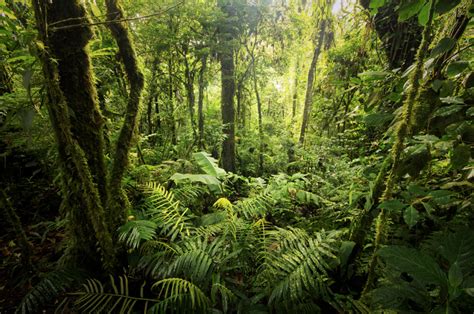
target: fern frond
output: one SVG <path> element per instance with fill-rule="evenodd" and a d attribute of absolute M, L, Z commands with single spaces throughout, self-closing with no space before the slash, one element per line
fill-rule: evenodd
<path fill-rule="evenodd" d="M 191 219 L 189 211 L 190 210 L 181 208 L 179 201 L 175 201 L 172 193 L 168 191 L 161 185 L 157 183 L 151 182 L 146 185 L 146 188 L 150 195 L 148 205 L 146 210 L 151 220 L 157 224 L 160 230 L 160 233 L 168 237 L 173 241 L 178 237 L 190 236 L 193 227 L 190 221 Z"/>
<path fill-rule="evenodd" d="M 70 269 L 67 268 L 63 269 L 56 269 L 49 273 L 25 295 L 18 308 L 17 312 L 22 313 L 36 313 L 40 311 L 41 307 L 49 303 L 66 291 L 82 281 L 86 279 L 86 274 L 80 270 L 76 269 Z"/>
<path fill-rule="evenodd" d="M 203 199 L 205 195 L 209 194 L 208 190 L 206 187 L 199 185 L 187 184 L 183 184 L 173 188 L 171 191 L 175 196 L 181 202 L 187 206 L 198 203 L 202 199 Z"/>
<path fill-rule="evenodd" d="M 170 261 L 177 252 L 175 248 L 172 245 L 165 242 L 154 240 L 147 241 L 142 244 L 139 251 L 141 256 L 137 266 L 137 270 L 144 271 L 146 275 L 155 278 L 166 275 L 166 272 L 168 268 Z"/>
<path fill-rule="evenodd" d="M 436 284 L 444 287 L 447 283 L 447 278 L 445 273 L 441 269 L 435 260 L 430 256 L 415 249 L 399 246 L 388 246 L 390 247 L 385 247 L 379 250 L 378 254 L 384 259 L 388 266 L 401 272 L 406 272 L 416 280 L 424 284 Z"/>
<path fill-rule="evenodd" d="M 240 200 L 235 204 L 236 212 L 242 214 L 246 219 L 250 219 L 259 218 L 265 216 L 272 207 L 273 203 L 270 193 L 262 193 L 255 196 Z"/>
<path fill-rule="evenodd" d="M 464 228 L 460 228 L 454 232 L 446 232 L 438 233 L 430 238 L 427 244 L 432 252 L 434 252 L 449 262 L 450 265 L 457 263 L 465 275 L 469 274 L 474 268 L 474 232 L 472 229 Z"/>
<path fill-rule="evenodd" d="M 223 313 L 227 313 L 228 309 L 228 303 L 236 299 L 236 297 L 234 293 L 223 284 L 220 281 L 220 276 L 213 276 L 213 283 L 211 289 L 211 299 L 214 305 L 215 303 L 216 305 L 218 298 L 218 294 L 220 294 L 221 295 L 220 302 L 222 306 Z"/>
<path fill-rule="evenodd" d="M 167 278 L 156 282 L 153 286 L 153 288 L 159 289 L 159 297 L 164 299 L 152 309 L 157 313 L 166 313 L 170 307 L 177 308 L 179 312 L 185 312 L 186 309 L 196 311 L 204 311 L 208 309 L 210 305 L 210 300 L 199 287 L 195 285 L 191 282 L 181 278 Z"/>
<path fill-rule="evenodd" d="M 145 314 L 147 308 L 152 304 L 158 303 L 159 299 L 146 298 L 144 295 L 144 289 L 147 282 L 143 282 L 139 290 L 139 296 L 134 296 L 130 295 L 130 291 L 128 278 L 125 276 L 118 277 L 117 283 L 114 278 L 115 277 L 110 276 L 110 282 L 113 292 L 107 292 L 102 283 L 95 279 L 89 279 L 83 286 L 84 291 L 71 294 L 79 297 L 75 303 L 76 309 L 84 313 L 131 313 L 135 308 L 146 309 L 143 311 Z"/>
<path fill-rule="evenodd" d="M 302 301 L 308 295 L 322 295 L 326 293 L 326 288 L 327 272 L 331 267 L 328 263 L 336 259 L 337 248 L 335 234 L 322 232 L 316 234 L 312 237 L 307 234 L 304 230 L 295 228 L 285 229 L 278 228 L 274 231 L 268 232 L 271 245 L 265 253 L 265 261 L 263 275 L 269 287 L 272 287 L 269 300 L 270 303 L 278 303 L 282 301 Z"/>
<path fill-rule="evenodd" d="M 218 238 L 210 242 L 197 238 L 190 241 L 184 242 L 182 245 L 177 247 L 178 254 L 175 260 L 169 265 L 168 275 L 173 276 L 177 276 L 182 275 L 196 282 L 202 282 L 210 278 L 211 273 L 213 272 L 214 260 L 217 260 L 224 251 L 223 246 L 223 241 Z"/>
<path fill-rule="evenodd" d="M 134 249 L 138 248 L 142 240 L 149 240 L 153 239 L 156 235 L 157 224 L 155 222 L 147 220 L 133 220 L 129 221 L 120 227 L 118 231 L 119 235 L 118 237 L 119 241 L 124 243 L 130 248 Z"/>

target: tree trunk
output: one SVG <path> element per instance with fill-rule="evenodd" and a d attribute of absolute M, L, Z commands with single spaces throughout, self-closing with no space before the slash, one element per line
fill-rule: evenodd
<path fill-rule="evenodd" d="M 298 102 L 298 92 L 300 64 L 300 58 L 299 54 L 297 54 L 296 59 L 295 72 L 294 85 L 294 89 L 292 99 L 292 119 L 295 119 L 296 115 L 297 108 Z"/>
<path fill-rule="evenodd" d="M 152 77 L 149 86 L 147 105 L 147 130 L 148 134 L 152 134 L 154 131 L 153 125 L 154 123 L 152 118 L 153 116 L 153 105 L 156 97 L 157 89 L 157 76 L 158 66 L 159 62 L 157 57 L 153 60 L 151 72 L 152 70 Z"/>
<path fill-rule="evenodd" d="M 198 95 L 198 118 L 199 140 L 199 149 L 205 149 L 204 136 L 204 122 L 203 105 L 204 99 L 205 79 L 205 75 L 207 63 L 207 53 L 201 57 L 201 68 L 199 74 L 198 82 L 199 86 Z"/>
<path fill-rule="evenodd" d="M 95 88 L 92 83 L 89 58 L 86 47 L 91 35 L 89 27 L 58 29 L 48 35 L 47 25 L 61 20 L 61 26 L 69 25 L 78 19 L 88 21 L 84 7 L 77 1 L 58 1 L 51 3 L 46 0 L 32 0 L 40 42 L 43 42 L 42 48 L 38 45 L 38 53 L 42 66 L 48 98 L 46 103 L 58 146 L 60 164 L 62 169 L 62 179 L 63 207 L 68 219 L 69 244 L 62 262 L 69 265 L 99 272 L 103 269 L 110 271 L 116 266 L 115 254 L 111 234 L 106 223 L 106 215 L 103 204 L 106 196 L 99 193 L 106 191 L 104 177 L 99 177 L 106 172 L 103 167 L 102 120 L 96 101 Z M 52 61 L 51 57 L 55 57 L 56 61 Z M 93 145 L 95 150 L 91 151 Z"/>
<path fill-rule="evenodd" d="M 171 139 L 172 145 L 176 145 L 177 143 L 176 127 L 174 115 L 174 103 L 173 82 L 173 62 L 171 53 L 171 49 L 170 51 L 170 56 L 168 60 L 168 72 L 169 78 L 168 76 L 169 82 L 168 80 L 169 86 L 168 85 L 169 109 L 169 115 L 171 130 Z"/>
<path fill-rule="evenodd" d="M 187 97 L 188 104 L 188 108 L 190 119 L 190 123 L 193 134 L 196 141 L 198 136 L 197 137 L 196 126 L 194 116 L 195 99 L 194 86 L 194 79 L 195 75 L 193 71 L 191 71 L 187 57 L 187 47 L 184 52 L 185 78 L 185 85 Z"/>
<path fill-rule="evenodd" d="M 255 67 L 256 67 L 256 63 L 253 54 L 250 56 L 252 57 L 253 69 L 253 80 L 257 103 L 258 119 L 259 142 L 259 175 L 263 175 L 263 138 L 264 134 L 263 133 L 262 112 L 262 106 L 260 97 L 258 89 L 258 85 Z"/>
<path fill-rule="evenodd" d="M 111 196 L 110 209 L 111 227 L 113 231 L 125 221 L 128 207 L 128 200 L 122 188 L 122 180 L 124 172 L 129 162 L 128 157 L 134 133 L 136 129 L 142 91 L 144 86 L 144 78 L 138 63 L 134 47 L 127 28 L 123 22 L 110 22 L 108 26 L 118 46 L 120 55 L 123 63 L 129 84 L 130 89 L 125 118 L 118 139 L 114 159 L 110 176 L 110 186 Z M 110 21 L 116 21 L 124 18 L 123 10 L 119 5 L 118 0 L 106 0 L 107 15 Z"/>
<path fill-rule="evenodd" d="M 224 129 L 223 130 L 226 137 L 223 142 L 222 147 L 222 162 L 223 168 L 227 171 L 235 172 L 236 167 L 235 160 L 235 116 L 234 103 L 235 85 L 233 56 L 234 54 L 232 50 L 220 54 L 221 70 L 221 79 L 222 83 L 221 100 L 222 121 L 224 125 Z"/>
<path fill-rule="evenodd" d="M 235 172 L 236 168 L 235 151 L 235 110 L 234 106 L 235 86 L 235 74 L 233 41 L 236 37 L 236 28 L 234 19 L 236 16 L 236 8 L 231 4 L 221 4 L 220 8 L 226 16 L 226 22 L 219 28 L 219 36 L 221 41 L 220 46 L 219 57 L 221 65 L 221 107 L 222 121 L 224 125 L 223 132 L 225 136 L 222 145 L 221 161 L 224 169 L 231 172 Z"/>
<path fill-rule="evenodd" d="M 319 56 L 321 52 L 324 41 L 326 31 L 326 27 L 327 21 L 322 19 L 318 36 L 318 40 L 314 51 L 312 61 L 310 67 L 308 71 L 308 76 L 304 107 L 303 117 L 299 141 L 300 145 L 304 143 L 305 134 L 310 117 L 313 97 L 313 89 L 315 72 Z"/>

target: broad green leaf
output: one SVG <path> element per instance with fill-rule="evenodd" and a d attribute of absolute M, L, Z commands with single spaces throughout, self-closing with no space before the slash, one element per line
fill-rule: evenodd
<path fill-rule="evenodd" d="M 416 280 L 424 284 L 436 284 L 444 287 L 447 283 L 446 274 L 441 269 L 434 259 L 430 256 L 414 249 L 398 246 L 390 246 L 381 249 L 378 254 L 380 255 L 389 266 L 402 272 L 406 272 Z"/>
<path fill-rule="evenodd" d="M 343 241 L 341 244 L 341 246 L 339 252 L 339 258 L 341 266 L 345 266 L 346 265 L 350 255 L 352 252 L 355 246 L 355 242 L 351 241 Z"/>
<path fill-rule="evenodd" d="M 437 92 L 443 85 L 443 81 L 441 80 L 434 80 L 431 85 L 433 90 Z"/>
<path fill-rule="evenodd" d="M 419 214 L 417 210 L 412 206 L 410 206 L 406 208 L 403 215 L 404 220 L 411 229 L 417 223 L 419 218 Z"/>
<path fill-rule="evenodd" d="M 180 183 L 187 182 L 198 182 L 206 184 L 212 192 L 217 193 L 221 193 L 222 191 L 221 183 L 215 176 L 204 174 L 187 174 L 175 173 L 174 175 L 170 177 L 170 180 L 172 180 L 178 184 Z"/>
<path fill-rule="evenodd" d="M 193 156 L 196 162 L 199 166 L 206 174 L 219 178 L 225 175 L 226 171 L 218 166 L 217 164 L 217 160 L 211 157 L 211 155 L 205 152 L 198 152 L 193 154 Z"/>
<path fill-rule="evenodd" d="M 454 148 L 451 158 L 451 164 L 453 168 L 458 170 L 463 168 L 469 162 L 471 155 L 470 147 L 465 144 L 461 144 L 457 146 Z"/>
<path fill-rule="evenodd" d="M 453 81 L 449 80 L 444 80 L 446 81 L 443 81 L 440 92 L 440 97 L 446 97 L 452 95 L 453 92 L 456 86 L 456 85 Z"/>
<path fill-rule="evenodd" d="M 474 72 L 469 72 L 471 73 L 468 73 L 463 81 L 463 85 L 466 89 L 474 87 Z"/>
<path fill-rule="evenodd" d="M 447 67 L 447 68 L 446 72 L 449 77 L 452 77 L 457 75 L 461 73 L 466 69 L 469 67 L 469 62 L 465 61 L 454 61 L 456 62 L 451 62 Z"/>
<path fill-rule="evenodd" d="M 426 26 L 427 23 L 429 19 L 429 15 L 432 3 L 433 0 L 430 0 L 423 6 L 418 15 L 418 21 L 420 25 L 425 26 Z"/>
<path fill-rule="evenodd" d="M 455 7 L 459 4 L 461 0 L 438 0 L 436 4 L 435 9 L 436 13 L 441 14 L 443 14 L 449 11 Z"/>
<path fill-rule="evenodd" d="M 450 105 L 452 106 L 448 106 L 442 107 L 436 110 L 433 115 L 433 119 L 435 117 L 446 117 L 451 115 L 463 109 L 464 106 L 458 105 Z"/>
<path fill-rule="evenodd" d="M 364 121 L 368 127 L 381 127 L 386 123 L 392 120 L 394 116 L 393 114 L 380 112 L 376 113 L 370 114 L 364 117 Z"/>
<path fill-rule="evenodd" d="M 396 211 L 400 211 L 406 207 L 407 205 L 397 199 L 393 199 L 391 200 L 385 201 L 381 203 L 378 207 L 378 208 L 383 209 L 385 209 L 392 212 Z"/>
<path fill-rule="evenodd" d="M 449 104 L 464 104 L 464 100 L 462 98 L 458 97 L 448 96 L 449 97 L 440 98 L 441 102 Z"/>
<path fill-rule="evenodd" d="M 437 190 L 429 192 L 429 195 L 436 204 L 441 205 L 445 205 L 449 204 L 452 200 L 452 196 L 453 197 L 457 194 L 453 192 L 446 190 Z"/>
<path fill-rule="evenodd" d="M 383 80 L 384 79 L 391 74 L 390 72 L 382 71 L 367 71 L 363 72 L 358 74 L 358 75 L 362 80 L 369 81 Z"/>
<path fill-rule="evenodd" d="M 405 21 L 419 13 L 423 6 L 424 6 L 425 2 L 424 0 L 406 0 L 402 2 L 398 11 L 399 13 L 399 21 Z"/>
<path fill-rule="evenodd" d="M 469 117 L 473 117 L 474 115 L 474 107 L 470 107 L 466 112 L 466 115 Z"/>
<path fill-rule="evenodd" d="M 446 38 L 441 39 L 439 43 L 436 46 L 431 52 L 431 57 L 435 57 L 439 55 L 449 51 L 455 47 L 456 41 L 453 39 L 448 37 L 444 37 Z"/>
<path fill-rule="evenodd" d="M 451 266 L 448 273 L 448 277 L 450 285 L 455 288 L 460 286 L 463 280 L 463 276 L 462 271 L 457 262 L 456 262 L 451 265 Z"/>
<path fill-rule="evenodd" d="M 373 9 L 377 9 L 385 5 L 386 0 L 371 0 L 369 6 L 369 8 Z"/>

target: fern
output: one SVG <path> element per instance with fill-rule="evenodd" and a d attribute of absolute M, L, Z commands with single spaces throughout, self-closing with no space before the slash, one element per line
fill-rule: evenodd
<path fill-rule="evenodd" d="M 447 278 L 445 273 L 441 269 L 435 260 L 430 256 L 414 249 L 398 246 L 389 246 L 381 249 L 378 254 L 382 257 L 389 267 L 399 270 L 401 272 L 405 272 L 412 276 L 416 280 L 424 284 L 430 284 L 445 285 Z"/>
<path fill-rule="evenodd" d="M 452 233 L 439 233 L 435 235 L 428 241 L 427 245 L 433 253 L 434 252 L 452 265 L 456 262 L 458 264 L 465 274 L 472 273 L 474 268 L 474 230 L 463 227 Z"/>
<path fill-rule="evenodd" d="M 159 289 L 159 297 L 164 299 L 160 303 L 154 306 L 151 310 L 156 313 L 166 313 L 170 307 L 178 308 L 180 312 L 185 312 L 185 309 L 196 311 L 206 311 L 210 305 L 210 300 L 199 287 L 193 284 L 193 283 L 181 278 L 167 278 L 156 282 L 153 286 L 153 288 Z"/>
<path fill-rule="evenodd" d="M 261 193 L 261 194 L 238 201 L 235 206 L 237 213 L 242 214 L 245 218 L 250 219 L 262 217 L 266 215 L 268 211 L 272 208 L 273 202 L 269 193 Z"/>
<path fill-rule="evenodd" d="M 134 296 L 130 295 L 131 290 L 129 286 L 129 282 L 127 276 L 119 276 L 117 283 L 114 278 L 110 275 L 110 283 L 112 288 L 112 292 L 106 292 L 103 284 L 99 281 L 95 279 L 90 279 L 83 285 L 84 291 L 77 292 L 70 295 L 79 296 L 75 303 L 76 309 L 84 313 L 130 313 L 134 310 L 138 309 L 143 309 L 142 313 L 147 313 L 150 304 L 158 303 L 159 299 L 146 298 L 144 295 L 144 291 L 146 282 L 142 283 L 139 290 L 139 296 Z"/>
<path fill-rule="evenodd" d="M 266 261 L 264 265 L 263 277 L 269 287 L 272 287 L 269 299 L 269 303 L 291 302 L 304 300 L 308 295 L 325 295 L 327 287 L 325 283 L 327 279 L 327 271 L 332 267 L 328 264 L 336 258 L 335 253 L 337 250 L 335 233 L 317 233 L 315 237 L 311 237 L 301 229 L 294 228 L 286 229 L 277 228 L 277 230 L 268 232 L 270 245 L 264 254 Z"/>
<path fill-rule="evenodd" d="M 195 185 L 188 184 L 190 185 L 181 185 L 173 188 L 172 191 L 176 198 L 180 200 L 180 202 L 188 206 L 198 203 L 202 199 L 209 193 L 206 187 Z"/>
<path fill-rule="evenodd" d="M 85 279 L 86 275 L 83 271 L 76 269 L 71 269 L 66 268 L 62 269 L 56 269 L 49 273 L 25 295 L 16 311 L 20 313 L 35 313 L 39 312 L 40 308 L 54 300 L 57 297 Z"/>
<path fill-rule="evenodd" d="M 170 264 L 168 271 L 169 275 L 176 276 L 183 275 L 186 277 L 198 282 L 203 282 L 210 277 L 214 266 L 214 260 L 218 260 L 220 255 L 224 252 L 223 242 L 219 239 L 209 242 L 208 242 L 198 238 L 192 241 L 188 241 L 177 247 L 177 251 L 178 251 L 176 259 Z"/>
<path fill-rule="evenodd" d="M 157 183 L 149 183 L 145 186 L 150 195 L 148 199 L 148 204 L 146 207 L 146 211 L 152 221 L 157 224 L 161 234 L 167 236 L 173 241 L 178 237 L 189 236 L 193 227 L 190 221 L 191 217 L 189 216 L 188 209 L 182 209 L 179 202 L 174 200 L 173 194 L 165 189 L 164 187 Z"/>
<path fill-rule="evenodd" d="M 121 226 L 118 231 L 119 235 L 118 237 L 119 241 L 124 243 L 130 248 L 134 249 L 138 248 L 142 240 L 150 240 L 154 238 L 156 234 L 157 223 L 147 220 L 132 220 Z"/>

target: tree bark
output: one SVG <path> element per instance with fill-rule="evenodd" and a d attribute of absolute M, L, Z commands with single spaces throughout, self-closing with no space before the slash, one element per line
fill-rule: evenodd
<path fill-rule="evenodd" d="M 221 66 L 221 78 L 222 82 L 221 101 L 221 107 L 222 121 L 224 125 L 223 131 L 226 137 L 223 142 L 222 147 L 222 162 L 223 168 L 227 171 L 235 172 L 236 167 L 235 160 L 235 119 L 234 100 L 235 88 L 233 52 L 232 50 L 221 54 L 220 58 Z"/>
<path fill-rule="evenodd" d="M 300 58 L 299 54 L 297 54 L 296 59 L 295 72 L 294 85 L 294 89 L 292 99 L 292 119 L 295 119 L 296 115 L 297 108 L 298 102 L 298 92 L 300 64 Z"/>
<path fill-rule="evenodd" d="M 226 16 L 227 21 L 219 30 L 221 42 L 221 49 L 219 56 L 221 67 L 221 107 L 222 121 L 224 125 L 223 131 L 225 136 L 222 145 L 221 161 L 224 169 L 231 172 L 235 172 L 236 168 L 235 135 L 235 110 L 234 106 L 235 86 L 234 48 L 232 41 L 236 37 L 235 30 L 235 22 L 231 20 L 236 16 L 236 8 L 230 4 L 221 5 L 221 9 Z"/>
<path fill-rule="evenodd" d="M 104 156 L 97 156 L 98 152 L 103 153 L 100 146 L 102 133 L 101 127 L 102 121 L 95 97 L 95 89 L 91 80 L 90 63 L 86 48 L 91 35 L 90 29 L 86 26 L 79 29 L 72 28 L 55 32 L 49 36 L 47 25 L 55 21 L 62 21 L 66 24 L 78 19 L 87 20 L 86 11 L 78 1 L 58 1 L 51 3 L 46 0 L 32 0 L 40 42 L 43 45 L 37 45 L 38 53 L 42 66 L 48 98 L 46 104 L 58 146 L 59 157 L 62 173 L 63 208 L 68 218 L 69 244 L 61 262 L 70 266 L 84 268 L 94 272 L 99 272 L 103 269 L 111 272 L 116 265 L 115 252 L 109 227 L 106 223 L 106 215 L 103 204 L 104 196 L 99 193 L 105 188 L 99 185 L 99 179 L 97 173 L 105 172 L 105 168 L 99 169 Z M 91 145 L 95 145 L 96 151 L 90 152 Z M 50 57 L 57 59 L 54 63 Z"/>
<path fill-rule="evenodd" d="M 259 175 L 263 174 L 264 161 L 263 160 L 263 136 L 264 136 L 263 132 L 262 111 L 262 107 L 258 86 L 256 71 L 255 66 L 256 68 L 256 62 L 253 53 L 251 53 L 252 62 L 253 66 L 252 68 L 253 80 L 254 89 L 256 97 L 257 103 L 258 120 L 259 142 L 259 157 L 258 155 L 259 163 Z"/>
<path fill-rule="evenodd" d="M 304 143 L 305 134 L 310 117 L 313 98 L 313 89 L 315 72 L 319 56 L 321 52 L 323 45 L 326 32 L 326 27 L 327 21 L 322 19 L 320 27 L 320 30 L 318 34 L 318 39 L 313 55 L 312 61 L 310 67 L 308 71 L 308 76 L 304 108 L 302 124 L 300 134 L 299 141 L 300 145 Z"/>
<path fill-rule="evenodd" d="M 177 143 L 176 127 L 174 113 L 174 100 L 173 79 L 173 62 L 171 53 L 171 49 L 170 51 L 170 56 L 168 60 L 168 84 L 169 110 L 169 115 L 171 130 L 171 139 L 172 145 L 176 145 Z"/>
<path fill-rule="evenodd" d="M 205 149 L 204 136 L 204 122 L 203 105 L 204 99 L 205 79 L 205 75 L 207 63 L 207 53 L 201 57 L 201 68 L 199 74 L 198 83 L 199 87 L 198 94 L 198 119 L 199 141 L 199 149 Z"/>
<path fill-rule="evenodd" d="M 195 76 L 194 71 L 191 70 L 187 57 L 187 46 L 183 51 L 184 58 L 185 72 L 185 85 L 187 97 L 188 106 L 188 110 L 190 118 L 190 123 L 193 134 L 196 141 L 198 136 L 197 134 L 196 125 L 194 116 L 195 106 L 194 80 Z"/>
<path fill-rule="evenodd" d="M 134 47 L 127 28 L 123 22 L 113 22 L 124 18 L 123 10 L 119 5 L 118 0 L 106 0 L 107 14 L 110 22 L 108 26 L 118 46 L 120 55 L 123 63 L 129 84 L 129 95 L 125 117 L 116 146 L 115 157 L 112 166 L 110 177 L 110 186 L 111 196 L 110 208 L 111 228 L 116 228 L 125 222 L 128 205 L 128 200 L 122 188 L 122 180 L 124 172 L 129 162 L 128 157 L 133 138 L 137 125 L 141 96 L 144 85 L 144 78 L 138 63 Z"/>
<path fill-rule="evenodd" d="M 148 91 L 147 110 L 147 130 L 148 134 L 152 134 L 154 131 L 153 125 L 154 123 L 152 117 L 153 119 L 153 105 L 156 97 L 157 89 L 157 74 L 158 66 L 159 62 L 157 57 L 153 61 L 152 66 L 152 70 L 151 68 L 152 74 L 151 81 L 149 85 Z"/>

